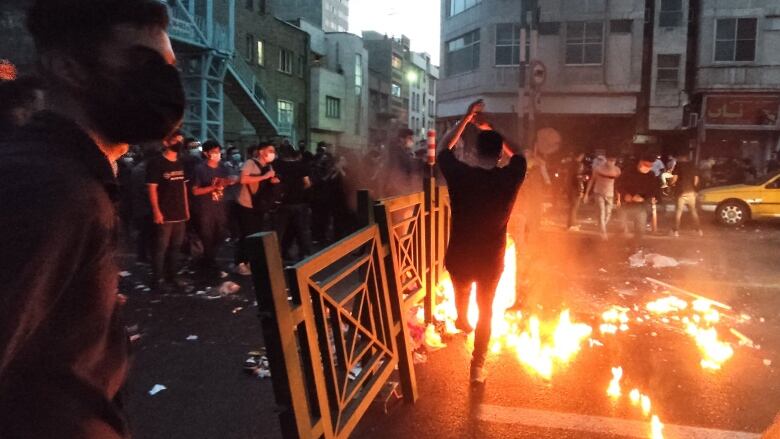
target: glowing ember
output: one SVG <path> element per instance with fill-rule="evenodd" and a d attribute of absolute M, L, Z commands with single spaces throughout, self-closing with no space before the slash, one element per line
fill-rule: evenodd
<path fill-rule="evenodd" d="M 635 388 L 630 391 L 629 396 L 630 401 L 632 405 L 632 406 L 636 406 L 639 404 L 641 395 L 638 389 Z"/>
<path fill-rule="evenodd" d="M 651 406 L 651 402 L 650 398 L 646 395 L 641 395 L 640 398 L 640 405 L 644 416 L 648 416 L 650 413 Z"/>
<path fill-rule="evenodd" d="M 621 392 L 620 381 L 623 375 L 622 367 L 614 367 L 611 369 L 612 373 L 612 379 L 609 384 L 607 391 L 607 395 L 614 399 L 621 397 Z"/>
<path fill-rule="evenodd" d="M 653 415 L 651 419 L 651 439 L 663 439 L 663 430 L 664 426 L 657 415 Z"/>
<path fill-rule="evenodd" d="M 682 311 L 688 307 L 688 303 L 685 301 L 674 296 L 668 296 L 646 304 L 646 309 L 652 313 L 663 314 Z"/>
<path fill-rule="evenodd" d="M 706 369 L 715 370 L 719 370 L 722 364 L 733 356 L 734 351 L 729 343 L 719 340 L 716 328 L 702 328 L 693 323 L 688 323 L 686 332 L 693 337 L 696 342 L 703 357 L 701 361 L 701 366 Z"/>

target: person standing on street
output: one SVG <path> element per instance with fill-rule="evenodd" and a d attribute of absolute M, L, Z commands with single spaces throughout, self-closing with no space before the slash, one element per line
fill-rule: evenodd
<path fill-rule="evenodd" d="M 10 139 L 0 141 L 0 207 L 0 306 L 0 437 L 6 439 L 37 438 L 80 439 L 126 439 L 130 435 L 121 408 L 114 402 L 128 371 L 127 335 L 120 314 L 117 262 L 116 161 L 127 152 L 129 144 L 158 142 L 170 135 L 182 121 L 185 99 L 167 30 L 168 20 L 166 5 L 154 0 L 38 0 L 31 3 L 26 23 L 36 45 L 39 71 L 47 83 L 46 110 L 38 113 Z"/>
<path fill-rule="evenodd" d="M 149 160 L 146 171 L 146 180 L 154 225 L 154 232 L 152 256 L 152 288 L 168 290 L 171 286 L 182 287 L 187 283 L 177 278 L 178 258 L 185 237 L 186 225 L 190 218 L 189 203 L 187 193 L 187 180 L 182 162 L 179 158 L 183 143 L 181 133 L 164 141 L 165 149 L 162 154 Z"/>
<path fill-rule="evenodd" d="M 609 223 L 615 203 L 615 180 L 620 177 L 621 171 L 617 164 L 617 158 L 615 153 L 607 153 L 605 160 L 601 162 L 593 168 L 592 177 L 589 181 L 587 187 L 584 200 L 586 204 L 589 199 L 589 195 L 592 191 L 599 209 L 599 229 L 603 240 L 607 238 L 607 224 Z"/>
<path fill-rule="evenodd" d="M 577 231 L 580 227 L 577 223 L 577 215 L 585 193 L 585 176 L 584 172 L 585 168 L 584 162 L 585 152 L 578 152 L 573 157 L 568 167 L 567 180 L 567 193 L 569 201 L 569 213 L 567 223 L 567 229 L 570 231 Z"/>
<path fill-rule="evenodd" d="M 676 200 L 675 221 L 672 233 L 673 237 L 679 237 L 679 232 L 683 211 L 686 205 L 690 213 L 699 236 L 703 236 L 700 220 L 697 209 L 697 190 L 699 185 L 700 179 L 695 165 L 691 162 L 687 153 L 683 153 L 678 156 L 675 172 L 671 183 Z"/>
<path fill-rule="evenodd" d="M 203 151 L 207 160 L 196 167 L 192 187 L 192 192 L 197 206 L 194 224 L 203 245 L 203 255 L 198 264 L 200 269 L 207 274 L 218 274 L 220 269 L 216 262 L 216 258 L 227 231 L 227 209 L 225 205 L 225 196 L 226 188 L 238 182 L 237 177 L 231 178 L 229 171 L 221 160 L 221 145 L 213 140 L 208 140 L 203 145 Z"/>
<path fill-rule="evenodd" d="M 246 237 L 259 232 L 270 229 L 270 213 L 275 208 L 273 197 L 273 187 L 281 182 L 271 165 L 277 155 L 274 145 L 270 143 L 263 143 L 253 150 L 253 154 L 244 164 L 240 178 L 241 190 L 238 199 L 239 208 L 238 215 L 240 234 L 239 242 L 236 248 L 235 265 L 235 272 L 241 275 L 251 275 Z"/>
<path fill-rule="evenodd" d="M 273 217 L 274 227 L 279 239 L 284 260 L 289 261 L 297 260 L 292 255 L 292 245 L 296 244 L 298 252 L 298 261 L 312 254 L 311 210 L 309 204 L 309 190 L 312 186 L 309 166 L 303 162 L 301 151 L 295 150 L 290 145 L 280 148 L 280 158 L 277 162 L 276 169 L 282 185 L 282 202 Z"/>
<path fill-rule="evenodd" d="M 622 204 L 621 213 L 624 224 L 624 234 L 628 235 L 628 224 L 633 222 L 636 244 L 640 243 L 644 235 L 647 225 L 648 211 L 660 196 L 660 187 L 658 183 L 658 179 L 652 171 L 654 158 L 650 156 L 642 156 L 634 167 L 629 168 L 617 181 L 617 190 Z"/>
<path fill-rule="evenodd" d="M 467 165 L 456 158 L 453 151 L 467 126 L 485 106 L 481 99 L 469 105 L 466 114 L 451 131 L 444 135 L 441 142 L 442 147 L 438 155 L 438 164 L 447 182 L 451 200 L 452 216 L 451 234 L 445 257 L 445 263 L 453 282 L 458 317 L 455 324 L 457 328 L 470 333 L 472 329 L 467 319 L 469 299 L 472 283 L 476 283 L 476 291 L 479 319 L 475 333 L 474 348 L 470 371 L 471 384 L 483 384 L 486 378 L 484 365 L 491 333 L 492 306 L 496 288 L 502 271 L 507 232 L 507 226 L 514 202 L 525 175 L 526 161 L 522 155 L 515 155 L 505 144 L 503 138 L 498 132 L 491 130 L 481 131 L 477 137 L 477 162 L 475 166 Z M 502 168 L 496 167 L 503 150 L 511 158 L 508 165 Z"/>

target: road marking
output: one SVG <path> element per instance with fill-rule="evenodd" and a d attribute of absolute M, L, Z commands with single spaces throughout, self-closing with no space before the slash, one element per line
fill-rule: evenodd
<path fill-rule="evenodd" d="M 479 420 L 496 423 L 521 425 L 525 426 L 613 435 L 636 438 L 648 438 L 650 434 L 650 422 L 567 413 L 481 404 L 477 416 Z M 759 439 L 762 435 L 753 433 L 720 430 L 696 427 L 666 424 L 663 429 L 665 437 L 672 438 L 701 439 Z"/>

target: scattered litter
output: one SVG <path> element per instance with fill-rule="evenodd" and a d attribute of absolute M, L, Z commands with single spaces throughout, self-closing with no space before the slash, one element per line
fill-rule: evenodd
<path fill-rule="evenodd" d="M 131 342 L 135 342 L 139 340 L 143 336 L 140 334 L 134 334 L 130 336 L 129 339 Z"/>
<path fill-rule="evenodd" d="M 141 291 L 146 292 L 150 292 L 151 290 L 151 288 L 147 287 L 146 287 Z"/>
<path fill-rule="evenodd" d="M 140 284 L 139 284 L 135 286 L 135 289 L 142 289 L 147 288 L 146 285 Z"/>
<path fill-rule="evenodd" d="M 120 273 L 119 271 L 119 276 L 123 278 L 128 277 L 132 275 L 133 274 L 128 271 L 121 271 Z"/>
<path fill-rule="evenodd" d="M 237 284 L 231 281 L 226 281 L 219 287 L 219 291 L 220 295 L 224 296 L 236 293 L 240 290 L 240 286 Z"/>
<path fill-rule="evenodd" d="M 607 269 L 601 268 L 600 267 L 599 272 L 605 273 L 609 272 L 606 270 Z"/>
<path fill-rule="evenodd" d="M 642 250 L 641 250 L 629 257 L 629 265 L 633 268 L 639 268 L 647 266 L 652 266 L 652 268 L 664 268 L 677 267 L 681 265 L 694 265 L 698 264 L 698 261 L 692 260 L 678 260 L 672 257 L 654 253 L 650 253 L 644 254 Z"/>
<path fill-rule="evenodd" d="M 768 367 L 771 366 L 772 362 L 772 361 L 768 359 L 764 359 L 763 362 L 764 365 Z"/>
<path fill-rule="evenodd" d="M 153 396 L 162 391 L 167 389 L 167 387 L 163 385 L 159 384 L 155 384 L 149 392 L 148 391 L 149 395 Z"/>
<path fill-rule="evenodd" d="M 199 290 L 194 294 L 199 295 L 205 295 L 206 293 L 206 292 L 202 290 Z"/>
<path fill-rule="evenodd" d="M 196 335 L 190 335 L 186 337 L 187 342 L 188 341 L 196 341 L 200 338 Z"/>
<path fill-rule="evenodd" d="M 733 328 L 730 328 L 730 331 L 733 335 L 739 339 L 739 345 L 742 346 L 746 346 L 752 348 L 755 346 L 752 340 L 737 330 Z"/>
<path fill-rule="evenodd" d="M 435 325 L 431 323 L 427 325 L 424 335 L 424 341 L 425 345 L 430 351 L 434 351 L 448 346 L 442 342 L 441 336 L 436 329 Z"/>
<path fill-rule="evenodd" d="M 244 308 L 242 307 L 237 307 L 232 310 L 233 315 L 234 314 L 238 314 L 238 312 L 239 312 Z"/>
<path fill-rule="evenodd" d="M 222 296 L 220 295 L 208 295 L 210 296 L 205 296 L 205 299 L 210 300 L 214 300 L 222 298 Z"/>
<path fill-rule="evenodd" d="M 653 337 L 657 337 L 657 333 L 655 332 L 651 332 L 651 336 Z"/>
<path fill-rule="evenodd" d="M 350 371 L 348 375 L 348 379 L 352 381 L 356 380 L 360 375 L 362 372 L 362 367 L 358 365 L 355 365 Z"/>
<path fill-rule="evenodd" d="M 224 278 L 228 277 L 228 273 L 224 271 L 220 271 L 219 275 L 220 277 L 220 278 L 224 279 Z"/>
<path fill-rule="evenodd" d="M 139 325 L 137 324 L 133 324 L 135 325 L 128 326 L 126 327 L 126 331 L 130 333 L 134 333 L 139 331 Z"/>
<path fill-rule="evenodd" d="M 150 303 L 155 304 L 161 303 L 163 301 L 160 299 L 154 299 L 156 300 L 151 300 Z"/>
<path fill-rule="evenodd" d="M 413 351 L 413 360 L 414 364 L 421 364 L 426 363 L 428 358 L 426 352 L 418 350 Z"/>
<path fill-rule="evenodd" d="M 588 340 L 589 344 L 589 347 L 593 348 L 595 346 L 603 347 L 604 345 L 603 343 L 598 340 L 592 338 Z"/>

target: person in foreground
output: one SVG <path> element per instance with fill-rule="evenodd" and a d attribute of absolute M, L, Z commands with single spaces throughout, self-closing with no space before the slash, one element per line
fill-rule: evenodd
<path fill-rule="evenodd" d="M 26 22 L 35 42 L 39 58 L 38 67 L 47 84 L 46 110 L 35 115 L 28 124 L 0 143 L 0 230 L 0 304 L 0 437 L 4 439 L 116 439 L 130 436 L 123 415 L 115 401 L 128 369 L 127 335 L 119 315 L 118 274 L 115 262 L 118 224 L 114 203 L 117 199 L 116 160 L 127 152 L 128 144 L 163 140 L 180 125 L 184 108 L 184 95 L 167 32 L 167 6 L 155 0 L 35 0 Z"/>
<path fill-rule="evenodd" d="M 475 125 L 480 131 L 477 137 L 476 151 L 477 163 L 471 166 L 458 160 L 453 152 L 467 126 L 485 106 L 480 99 L 469 106 L 466 114 L 451 131 L 443 137 L 438 155 L 438 164 L 447 182 L 452 208 L 452 222 L 451 235 L 445 257 L 445 264 L 450 274 L 454 286 L 457 312 L 456 328 L 468 333 L 472 330 L 467 320 L 469 297 L 472 283 L 476 283 L 476 297 L 479 310 L 479 319 L 475 333 L 474 348 L 470 371 L 471 384 L 482 384 L 486 379 L 485 361 L 491 333 L 492 306 L 496 288 L 503 269 L 503 261 L 506 243 L 507 226 L 514 202 L 526 172 L 526 161 L 522 155 L 513 153 L 506 145 L 501 135 L 484 124 Z M 510 157 L 508 165 L 502 168 L 496 167 L 502 151 Z"/>

